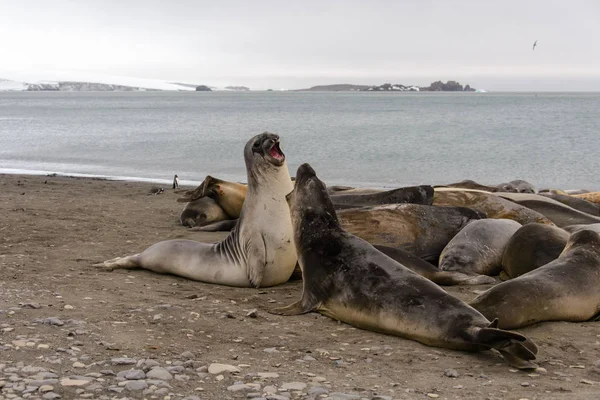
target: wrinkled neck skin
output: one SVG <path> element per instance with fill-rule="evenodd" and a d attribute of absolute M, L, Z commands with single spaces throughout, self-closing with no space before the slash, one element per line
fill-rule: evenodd
<path fill-rule="evenodd" d="M 277 166 L 270 164 L 265 164 L 252 168 L 248 168 L 248 172 L 247 176 L 248 184 L 247 199 L 259 192 L 282 197 L 284 199 L 287 194 L 293 190 L 294 186 L 291 180 L 286 161 L 281 166 Z"/>

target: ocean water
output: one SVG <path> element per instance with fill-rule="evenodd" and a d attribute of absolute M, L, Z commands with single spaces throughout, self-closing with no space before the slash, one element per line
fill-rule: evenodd
<path fill-rule="evenodd" d="M 208 174 L 227 180 L 247 181 L 242 149 L 249 138 L 264 131 L 279 133 L 292 177 L 300 163 L 309 162 L 326 183 L 376 187 L 393 187 L 418 184 L 445 184 L 469 178 L 488 185 L 523 178 L 539 187 L 600 189 L 600 93 L 424 93 L 210 92 L 71 93 L 59 92 L 0 92 L 0 172 L 48 172 L 95 175 L 169 183 L 176 172 L 184 183 L 198 183 Z"/>

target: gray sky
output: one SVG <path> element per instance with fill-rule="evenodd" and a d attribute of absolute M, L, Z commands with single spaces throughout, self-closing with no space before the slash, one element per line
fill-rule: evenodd
<path fill-rule="evenodd" d="M 452 79 L 490 90 L 600 90 L 600 0 L 545 1 L 507 0 L 429 1 L 425 0 L 313 1 L 90 0 L 0 0 L 0 79 L 6 71 L 41 71 L 64 70 L 214 85 L 245 85 L 257 89 L 298 88 L 330 83 L 380 84 L 385 82 L 425 85 L 434 80 Z M 532 44 L 536 39 L 539 46 L 532 52 Z"/>

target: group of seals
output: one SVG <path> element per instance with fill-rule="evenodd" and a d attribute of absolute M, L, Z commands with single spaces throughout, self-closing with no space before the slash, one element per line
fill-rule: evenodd
<path fill-rule="evenodd" d="M 523 181 L 487 187 L 471 181 L 435 188 L 425 185 L 383 191 L 339 187 L 327 188 L 308 164 L 301 165 L 294 180 L 290 177 L 277 135 L 265 132 L 252 138 L 243 149 L 249 184 L 228 182 L 208 176 L 200 186 L 180 200 L 188 203 L 181 215 L 181 224 L 202 229 L 233 229 L 227 238 L 215 245 L 187 240 L 170 240 L 157 243 L 138 254 L 106 261 L 97 265 L 107 268 L 143 268 L 161 273 L 169 273 L 204 282 L 241 287 L 267 287 L 287 282 L 299 261 L 303 282 L 303 294 L 299 302 L 272 312 L 287 315 L 317 311 L 332 318 L 363 328 L 413 339 L 429 345 L 469 351 L 497 349 L 512 366 L 531 368 L 537 352 L 535 344 L 518 333 L 502 331 L 546 320 L 585 321 L 596 315 L 600 309 L 600 295 L 596 289 L 600 283 L 600 234 L 600 220 L 591 195 L 585 200 L 561 193 L 538 194 L 533 186 Z M 501 268 L 510 280 L 493 287 L 476 298 L 470 306 L 435 285 L 492 283 Z M 178 186 L 176 175 L 173 185 Z"/>
<path fill-rule="evenodd" d="M 204 282 L 240 287 L 263 287 L 277 285 L 287 281 L 295 268 L 297 260 L 289 209 L 284 198 L 293 188 L 286 163 L 285 156 L 279 146 L 279 136 L 266 132 L 252 138 L 246 145 L 244 151 L 248 181 L 247 194 L 236 226 L 227 238 L 216 244 L 201 243 L 189 240 L 170 240 L 156 243 L 139 254 L 106 261 L 98 265 L 108 268 L 142 268 L 161 273 L 168 273 Z"/>
<path fill-rule="evenodd" d="M 494 286 L 473 300 L 470 304 L 488 318 L 498 318 L 500 328 L 515 329 L 543 321 L 586 321 L 597 315 L 600 310 L 600 234 L 592 230 L 585 229 L 575 232 L 570 236 L 564 249 L 558 258 L 546 265 L 518 277 Z"/>
<path fill-rule="evenodd" d="M 295 188 L 288 197 L 294 229 L 294 237 L 303 278 L 303 292 L 300 300 L 286 307 L 272 311 L 284 315 L 294 315 L 315 311 L 332 318 L 362 328 L 413 339 L 428 345 L 468 351 L 496 349 L 514 366 L 521 368 L 532 368 L 537 350 L 535 344 L 519 334 L 498 329 L 496 319 L 492 322 L 460 300 L 450 295 L 435 284 L 413 272 L 376 249 L 369 243 L 343 230 L 325 187 L 308 164 L 303 164 L 298 169 Z"/>

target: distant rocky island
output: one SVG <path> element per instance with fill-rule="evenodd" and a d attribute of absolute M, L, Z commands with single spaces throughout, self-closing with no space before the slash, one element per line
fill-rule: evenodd
<path fill-rule="evenodd" d="M 461 84 L 455 81 L 448 81 L 445 83 L 441 81 L 436 81 L 425 87 L 421 87 L 414 85 L 409 85 L 385 83 L 379 86 L 365 85 L 342 84 L 322 85 L 316 86 L 306 89 L 302 89 L 298 91 L 393 91 L 410 92 L 433 91 L 474 92 L 476 89 L 467 84 L 464 88 Z"/>

